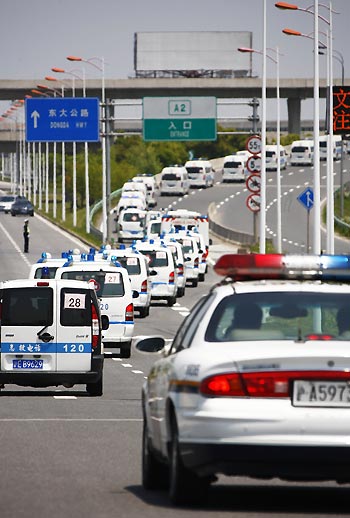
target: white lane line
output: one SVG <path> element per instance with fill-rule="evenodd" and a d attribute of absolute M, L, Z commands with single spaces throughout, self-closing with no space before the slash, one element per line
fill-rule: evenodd
<path fill-rule="evenodd" d="M 128 363 L 122 363 L 122 366 L 126 368 L 132 368 L 132 365 Z"/>
<path fill-rule="evenodd" d="M 180 316 L 181 315 L 185 317 L 189 315 L 191 313 L 188 311 L 186 312 L 180 312 Z"/>
<path fill-rule="evenodd" d="M 6 229 L 3 225 L 4 224 L 0 223 L 0 227 L 15 249 L 18 251 L 22 258 L 27 264 L 29 267 L 32 264 L 25 255 L 17 244 Z"/>
<path fill-rule="evenodd" d="M 112 358 L 113 361 L 121 362 L 124 361 L 120 358 Z"/>
<path fill-rule="evenodd" d="M 132 370 L 133 373 L 138 374 L 143 374 L 143 371 L 139 370 Z"/>
<path fill-rule="evenodd" d="M 175 305 L 170 309 L 177 311 L 188 311 L 188 308 L 186 307 L 179 306 L 175 307 Z"/>
<path fill-rule="evenodd" d="M 53 396 L 54 399 L 64 399 L 68 400 L 71 399 L 75 399 L 76 401 L 77 397 L 76 396 L 72 396 L 56 395 L 58 396 Z"/>
<path fill-rule="evenodd" d="M 0 422 L 64 422 L 123 422 L 142 422 L 142 419 L 136 418 L 5 418 L 1 419 L 0 417 Z"/>

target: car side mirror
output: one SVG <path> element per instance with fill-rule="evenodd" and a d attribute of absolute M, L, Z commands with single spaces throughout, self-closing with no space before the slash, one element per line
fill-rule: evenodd
<path fill-rule="evenodd" d="M 158 274 L 159 273 L 155 270 L 152 270 L 149 272 L 150 276 L 154 276 Z"/>
<path fill-rule="evenodd" d="M 109 319 L 107 315 L 102 315 L 101 318 L 102 326 L 102 330 L 107 330 L 109 327 Z"/>
<path fill-rule="evenodd" d="M 132 290 L 132 298 L 138 298 L 139 296 L 139 292 L 136 290 Z"/>
<path fill-rule="evenodd" d="M 209 241 L 209 242 L 210 247 L 213 243 L 212 238 L 210 238 Z"/>

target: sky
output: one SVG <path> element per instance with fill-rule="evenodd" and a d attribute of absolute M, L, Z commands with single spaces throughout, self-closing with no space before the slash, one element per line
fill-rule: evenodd
<path fill-rule="evenodd" d="M 122 79 L 134 76 L 134 32 L 161 31 L 251 31 L 253 35 L 253 48 L 260 51 L 263 45 L 262 38 L 263 24 L 262 20 L 263 0 L 157 0 L 45 0 L 2 0 L 1 4 L 0 59 L 0 79 L 33 79 L 43 82 L 45 75 L 52 75 L 51 68 L 58 67 L 73 71 L 79 75 L 79 64 L 68 62 L 65 56 L 74 55 L 88 59 L 93 57 L 105 59 L 105 78 Z M 267 10 L 267 48 L 280 49 L 280 78 L 313 78 L 313 41 L 307 38 L 288 37 L 281 32 L 283 28 L 288 27 L 312 36 L 313 26 L 313 16 L 304 12 L 279 10 L 275 6 L 275 0 L 266 0 Z M 332 0 L 333 9 L 341 14 L 333 14 L 333 48 L 342 54 L 344 59 L 345 77 L 350 77 L 350 64 L 347 52 L 350 46 L 349 24 L 350 16 L 350 0 Z M 262 60 L 258 54 L 253 54 L 253 75 L 261 76 Z M 100 72 L 90 65 L 85 65 L 86 79 L 99 77 Z M 328 1 L 320 0 L 319 14 L 329 19 Z M 276 74 L 275 64 L 267 60 L 267 77 L 275 78 Z M 326 58 L 320 56 L 320 77 L 326 77 Z M 327 32 L 328 25 L 320 20 L 320 40 L 326 41 L 322 32 Z M 341 77 L 341 64 L 334 60 L 334 77 Z M 313 5 L 313 0 L 298 0 L 299 7 L 306 8 Z"/>

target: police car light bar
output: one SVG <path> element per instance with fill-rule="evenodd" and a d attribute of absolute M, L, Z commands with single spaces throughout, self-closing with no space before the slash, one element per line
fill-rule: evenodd
<path fill-rule="evenodd" d="M 219 258 L 214 267 L 214 271 L 219 275 L 232 277 L 235 280 L 279 279 L 317 280 L 321 280 L 325 281 L 329 280 L 350 282 L 350 256 L 346 255 L 294 255 L 272 254 L 226 254 Z"/>

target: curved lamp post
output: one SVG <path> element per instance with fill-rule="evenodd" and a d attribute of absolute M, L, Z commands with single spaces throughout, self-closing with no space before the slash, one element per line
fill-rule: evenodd
<path fill-rule="evenodd" d="M 92 57 L 87 59 L 77 56 L 69 55 L 67 59 L 73 62 L 80 62 L 88 64 L 92 66 L 101 72 L 102 88 L 101 96 L 102 106 L 101 112 L 102 124 L 102 175 L 102 223 L 103 243 L 107 241 L 109 232 L 108 230 L 107 207 L 107 171 L 106 148 L 106 130 L 105 112 L 106 114 L 105 105 L 105 78 L 104 69 L 105 63 L 104 58 Z M 97 61 L 101 64 L 99 66 L 93 61 Z M 88 196 L 87 199 L 87 210 L 89 210 L 88 204 Z M 88 178 L 85 183 L 88 187 Z"/>
<path fill-rule="evenodd" d="M 280 157 L 280 98 L 279 75 L 279 59 L 280 53 L 278 47 L 275 49 L 267 49 L 273 51 L 277 57 L 274 58 L 266 53 L 266 57 L 276 64 L 276 81 L 277 103 L 277 162 L 277 252 L 282 254 L 282 234 L 281 211 L 281 180 Z M 262 56 L 263 52 L 252 48 L 240 47 L 237 51 L 243 52 L 256 53 Z M 264 159 L 262 156 L 262 162 Z"/>
<path fill-rule="evenodd" d="M 327 24 L 329 28 L 329 33 L 327 39 L 328 43 L 329 67 L 329 129 L 328 147 L 330 147 L 333 139 L 333 125 L 331 122 L 333 107 L 333 100 L 332 87 L 333 83 L 332 60 L 333 51 L 332 46 L 333 35 L 332 28 L 332 13 L 334 13 L 331 1 L 328 6 L 324 4 L 320 4 L 329 10 L 329 20 L 319 14 L 319 3 L 318 0 L 314 0 L 314 5 L 306 8 L 302 8 L 297 5 L 284 2 L 277 2 L 275 6 L 281 9 L 302 11 L 313 15 L 314 21 L 314 34 L 313 38 L 314 42 L 314 247 L 313 252 L 318 255 L 321 251 L 321 206 L 320 183 L 320 164 L 319 141 L 319 56 L 318 47 L 319 19 Z M 327 251 L 334 254 L 334 198 L 333 194 L 334 188 L 333 160 L 332 159 L 327 176 Z M 302 34 L 295 34 L 299 31 L 289 32 L 282 31 L 286 34 L 299 36 Z"/>

